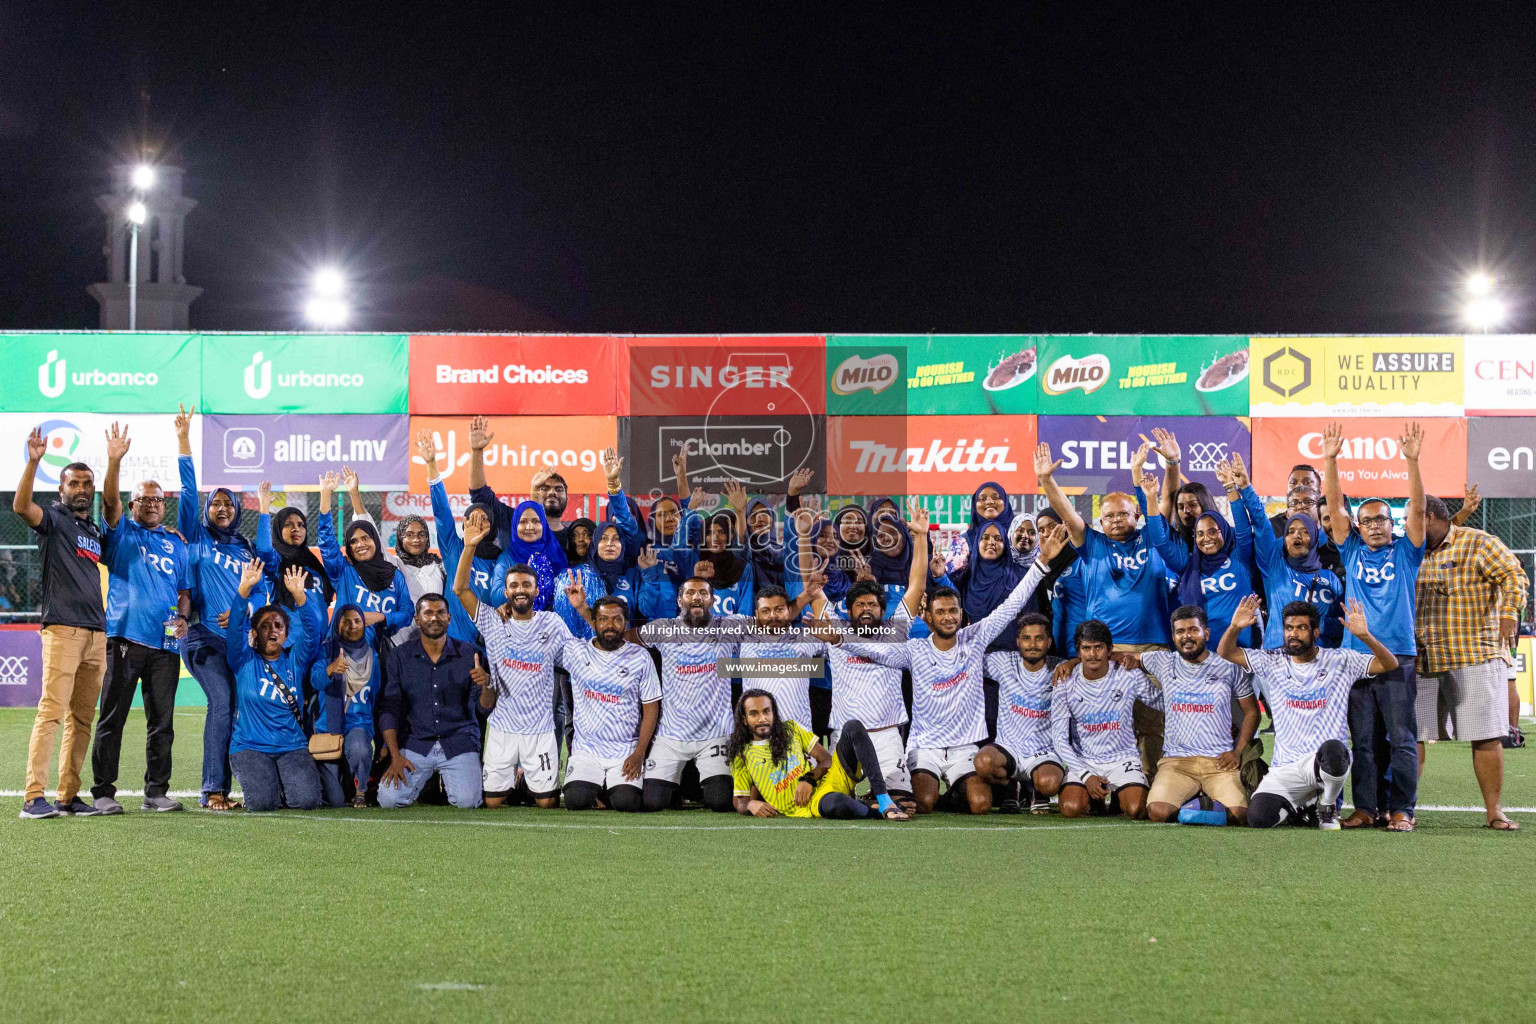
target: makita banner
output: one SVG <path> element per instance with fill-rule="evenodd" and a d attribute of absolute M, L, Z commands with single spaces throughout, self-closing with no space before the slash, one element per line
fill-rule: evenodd
<path fill-rule="evenodd" d="M 1032 493 L 1038 485 L 1032 468 L 1037 425 L 1035 416 L 973 416 L 827 417 L 827 493 L 850 495 L 920 494 L 964 494 L 986 482 L 995 481 L 1012 493 Z"/>
<path fill-rule="evenodd" d="M 1214 493 L 1224 493 L 1213 472 L 1219 460 L 1240 453 L 1252 470 L 1250 426 L 1247 419 L 1239 417 L 1190 417 L 1162 415 L 1142 417 L 1040 416 L 1040 440 L 1051 444 L 1053 457 L 1063 462 L 1054 478 L 1068 494 L 1103 494 L 1113 491 L 1134 492 L 1129 466 L 1144 433 L 1150 439 L 1153 426 L 1173 430 L 1182 450 L 1182 472 L 1186 480 L 1205 484 Z M 1165 464 L 1154 452 L 1148 457 L 1147 468 L 1161 477 Z"/>
<path fill-rule="evenodd" d="M 277 488 L 317 486 L 319 475 L 348 466 L 356 471 L 363 488 L 396 488 L 408 486 L 409 420 L 401 415 L 313 415 L 239 416 L 214 414 L 203 416 L 201 485 L 251 488 L 266 479 Z"/>
<path fill-rule="evenodd" d="M 625 456 L 625 485 L 637 495 L 678 493 L 674 458 L 685 456 L 688 483 L 718 493 L 725 482 L 735 479 L 752 492 L 785 493 L 792 474 L 804 468 L 814 473 L 809 490 L 820 490 L 826 475 L 825 416 L 816 415 L 783 415 L 768 413 L 759 416 L 627 417 L 619 419 L 620 451 Z"/>
<path fill-rule="evenodd" d="M 413 413 L 440 415 L 559 415 L 563 414 L 610 415 L 621 412 L 620 397 L 624 392 L 626 345 L 622 337 L 596 335 L 419 335 L 410 338 L 410 408 Z"/>

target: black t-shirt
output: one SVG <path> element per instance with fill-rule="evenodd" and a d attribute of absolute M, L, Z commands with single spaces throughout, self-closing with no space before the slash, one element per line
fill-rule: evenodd
<path fill-rule="evenodd" d="M 62 625 L 105 631 L 105 612 L 98 563 L 102 553 L 102 540 L 98 525 L 94 520 L 77 518 L 63 503 L 56 502 L 43 510 L 43 521 L 33 529 L 39 534 L 38 544 L 42 557 L 41 625 Z"/>

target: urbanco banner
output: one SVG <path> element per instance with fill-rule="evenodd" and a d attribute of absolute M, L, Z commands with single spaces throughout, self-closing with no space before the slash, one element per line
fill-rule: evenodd
<path fill-rule="evenodd" d="M 200 344 L 192 334 L 60 334 L 21 334 L 0 336 L 0 412 L 68 412 L 137 413 L 176 412 L 180 402 L 191 408 L 200 397 Z"/>
<path fill-rule="evenodd" d="M 202 412 L 233 414 L 271 414 L 282 413 L 355 414 L 406 413 L 409 374 L 407 337 L 402 335 L 203 335 L 202 340 Z"/>

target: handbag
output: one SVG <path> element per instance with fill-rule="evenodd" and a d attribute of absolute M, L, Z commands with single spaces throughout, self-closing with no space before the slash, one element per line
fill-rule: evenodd
<path fill-rule="evenodd" d="M 329 733 L 315 733 L 308 738 L 308 750 L 315 761 L 338 761 L 342 757 L 344 739 L 342 735 Z M 273 669 L 270 663 L 263 660 L 263 664 L 269 677 L 302 730 L 304 723 L 297 699 L 290 688 Z"/>

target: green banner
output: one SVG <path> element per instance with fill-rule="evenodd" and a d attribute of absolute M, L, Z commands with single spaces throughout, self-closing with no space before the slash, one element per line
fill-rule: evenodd
<path fill-rule="evenodd" d="M 403 335 L 203 335 L 202 340 L 202 411 L 217 413 L 273 414 L 290 412 L 347 414 L 407 412 L 408 366 L 407 338 Z"/>
<path fill-rule="evenodd" d="M 1028 414 L 1037 412 L 1035 338 L 1022 335 L 933 335 L 911 336 L 835 335 L 827 337 L 827 413 L 839 415 L 929 415 Z"/>
<path fill-rule="evenodd" d="M 1039 339 L 1038 412 L 1047 415 L 1134 415 L 1157 414 L 1189 416 L 1248 415 L 1248 339 L 1240 336 L 1044 336 Z"/>
<path fill-rule="evenodd" d="M 20 334 L 0 336 L 0 406 L 0 412 L 161 413 L 177 411 L 178 402 L 196 403 L 199 392 L 199 347 L 193 334 Z"/>

